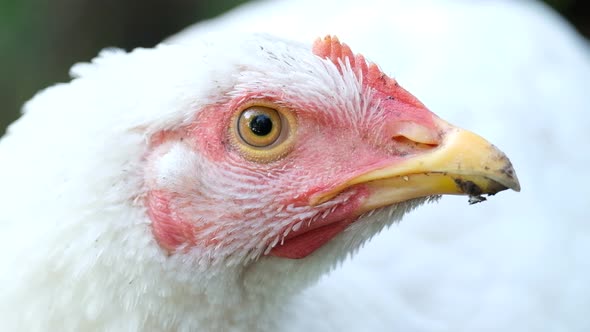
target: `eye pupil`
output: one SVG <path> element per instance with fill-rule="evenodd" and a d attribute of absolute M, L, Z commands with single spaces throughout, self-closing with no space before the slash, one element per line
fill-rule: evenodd
<path fill-rule="evenodd" d="M 288 133 L 288 131 L 283 131 L 282 124 L 283 119 L 280 113 L 276 109 L 260 106 L 253 106 L 243 111 L 240 115 L 237 122 L 237 130 L 241 140 L 250 146 L 256 148 L 264 149 L 272 147 L 282 136 Z"/>
<path fill-rule="evenodd" d="M 296 127 L 296 122 L 295 115 L 287 109 L 282 107 L 277 107 L 272 102 L 260 100 L 261 105 L 250 104 L 247 108 L 237 109 L 232 118 L 232 124 L 228 134 L 232 148 L 237 150 L 244 158 L 250 161 L 260 163 L 268 163 L 279 159 L 286 155 L 290 150 L 294 143 L 294 135 Z"/>
<path fill-rule="evenodd" d="M 272 132 L 273 127 L 273 123 L 271 118 L 264 114 L 259 114 L 254 116 L 250 122 L 249 127 L 252 132 L 253 133 L 258 136 L 265 136 Z"/>

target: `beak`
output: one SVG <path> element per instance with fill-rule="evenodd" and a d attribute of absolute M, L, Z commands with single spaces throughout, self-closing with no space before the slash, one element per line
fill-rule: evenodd
<path fill-rule="evenodd" d="M 356 185 L 363 185 L 369 190 L 369 194 L 360 208 L 361 213 L 385 206 L 416 198 L 444 194 L 469 195 L 471 204 L 486 200 L 481 195 L 485 194 L 492 195 L 509 188 L 520 192 L 520 186 L 514 170 L 511 163 L 504 153 L 483 138 L 471 132 L 453 126 L 438 119 L 442 135 L 442 141 L 438 146 L 388 166 L 365 173 L 351 179 L 331 190 L 318 193 L 311 197 L 311 205 L 317 205 L 327 201 L 334 197 L 344 190 Z"/>

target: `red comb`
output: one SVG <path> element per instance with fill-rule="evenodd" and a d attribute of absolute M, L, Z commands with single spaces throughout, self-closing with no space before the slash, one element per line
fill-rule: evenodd
<path fill-rule="evenodd" d="M 348 45 L 340 42 L 337 37 L 328 35 L 327 37 L 317 39 L 314 43 L 312 48 L 312 52 L 321 58 L 328 59 L 336 65 L 342 74 L 342 67 L 346 62 L 346 58 L 350 62 L 350 66 L 357 76 L 361 75 L 363 79 L 363 84 L 372 88 L 380 92 L 406 103 L 414 105 L 418 107 L 424 107 L 422 103 L 398 84 L 396 80 L 383 73 L 375 63 L 368 63 L 362 55 L 353 53 Z"/>

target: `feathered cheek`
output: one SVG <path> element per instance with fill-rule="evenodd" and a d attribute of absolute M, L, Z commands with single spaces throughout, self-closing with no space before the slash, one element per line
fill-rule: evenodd
<path fill-rule="evenodd" d="M 183 201 L 178 198 L 178 194 L 169 192 L 165 190 L 150 190 L 146 198 L 146 204 L 148 215 L 152 222 L 152 233 L 156 242 L 168 255 L 181 251 L 185 252 L 199 245 L 202 247 L 214 246 L 217 241 L 214 236 L 203 236 L 210 225 L 199 220 L 185 219 L 179 211 L 178 201 Z"/>
<path fill-rule="evenodd" d="M 190 188 L 199 188 L 199 171 L 200 167 L 199 158 L 193 150 L 186 144 L 182 142 L 169 142 L 156 147 L 148 157 L 146 167 L 145 178 L 146 182 L 151 188 L 166 189 L 175 192 L 184 192 Z"/>

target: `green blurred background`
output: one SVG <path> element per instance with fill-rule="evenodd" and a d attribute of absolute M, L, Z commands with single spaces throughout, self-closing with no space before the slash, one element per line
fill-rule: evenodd
<path fill-rule="evenodd" d="M 166 37 L 197 21 L 213 17 L 248 0 L 222 0 L 212 1 L 190 0 L 105 0 L 101 1 L 91 0 L 0 0 L 0 137 L 4 132 L 6 126 L 17 118 L 22 104 L 33 96 L 35 92 L 53 83 L 68 80 L 68 70 L 73 63 L 92 59 L 101 48 L 115 46 L 129 50 L 139 46 L 146 47 L 153 46 Z M 544 0 L 550 5 L 554 7 L 575 25 L 586 37 L 590 36 L 590 0 Z"/>

